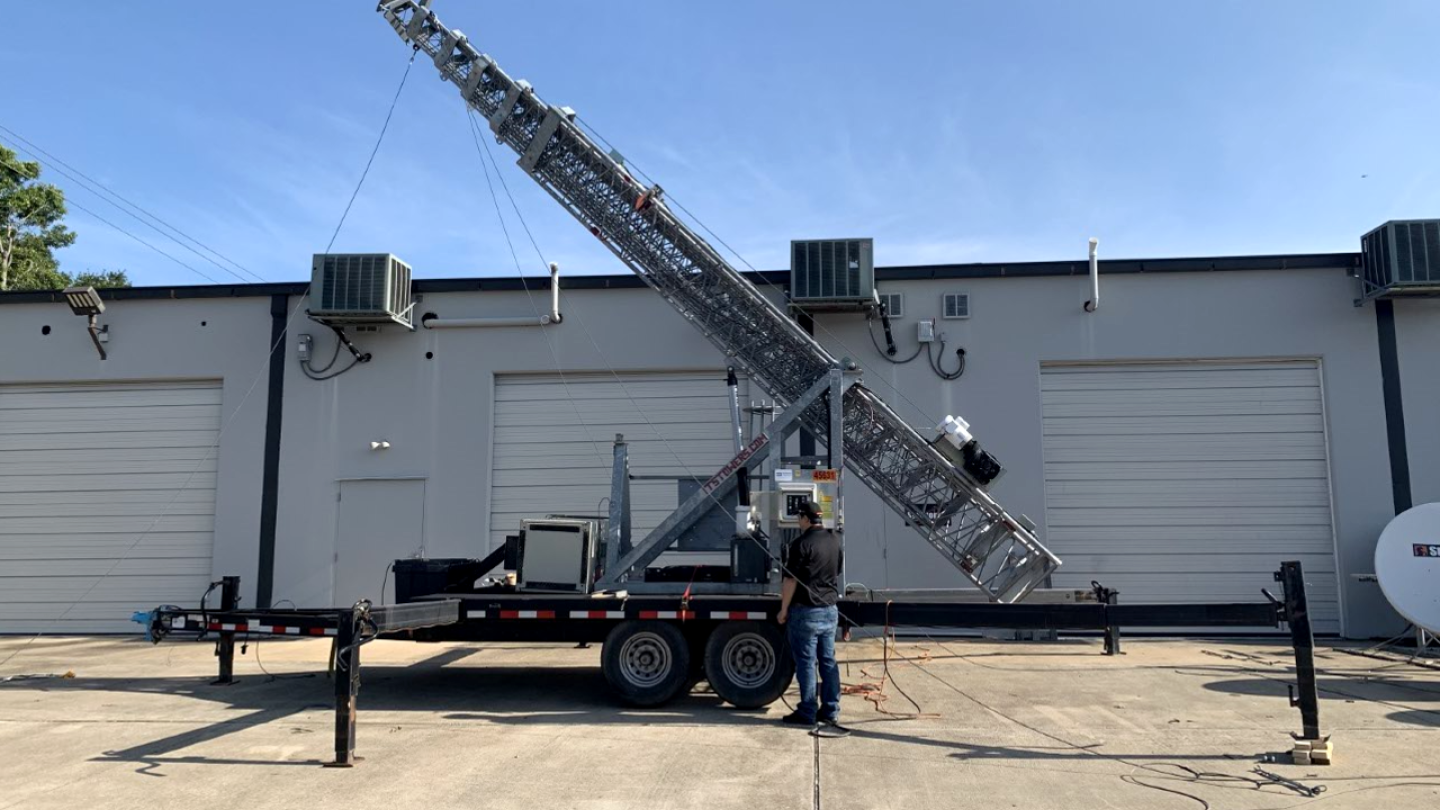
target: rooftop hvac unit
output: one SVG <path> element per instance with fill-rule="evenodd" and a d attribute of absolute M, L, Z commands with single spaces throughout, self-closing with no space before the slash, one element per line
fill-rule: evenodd
<path fill-rule="evenodd" d="M 1390 221 L 1362 236 L 1361 298 L 1356 305 L 1372 299 L 1413 295 L 1440 296 L 1440 220 Z"/>
<path fill-rule="evenodd" d="M 854 309 L 871 307 L 876 304 L 872 239 L 792 241 L 791 266 L 791 297 L 794 303 L 813 309 Z"/>
<path fill-rule="evenodd" d="M 337 325 L 395 323 L 412 329 L 411 268 L 392 254 L 317 254 L 313 257 L 310 316 L 321 323 Z"/>

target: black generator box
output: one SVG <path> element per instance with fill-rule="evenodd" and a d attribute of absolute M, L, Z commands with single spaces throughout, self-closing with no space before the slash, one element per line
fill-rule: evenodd
<path fill-rule="evenodd" d="M 471 590 L 476 579 L 484 573 L 481 569 L 482 560 L 459 558 L 438 558 L 426 559 L 408 558 L 396 560 L 392 568 L 395 581 L 395 598 L 397 603 L 409 602 L 424 596 L 450 592 L 465 592 Z"/>
<path fill-rule="evenodd" d="M 730 581 L 735 583 L 762 584 L 769 581 L 770 558 L 764 541 L 747 534 L 741 534 L 732 537 L 730 553 L 731 573 Z"/>

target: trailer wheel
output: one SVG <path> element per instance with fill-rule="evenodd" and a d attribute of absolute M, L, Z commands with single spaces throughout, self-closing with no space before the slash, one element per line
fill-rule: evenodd
<path fill-rule="evenodd" d="M 671 624 L 658 621 L 625 621 L 616 626 L 607 637 L 602 648 L 602 669 L 610 686 L 625 703 L 644 707 L 660 705 L 672 699 L 685 688 L 691 670 L 689 647 L 682 633 Z"/>
<path fill-rule="evenodd" d="M 793 679 L 794 665 L 781 627 L 770 623 L 749 621 L 726 621 L 717 626 L 707 641 L 705 653 L 705 672 L 714 692 L 725 701 L 741 709 L 761 708 L 777 700 L 789 687 Z"/>

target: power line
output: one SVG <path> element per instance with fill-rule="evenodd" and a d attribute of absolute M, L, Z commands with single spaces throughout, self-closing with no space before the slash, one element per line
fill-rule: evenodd
<path fill-rule="evenodd" d="M 89 215 L 97 220 L 160 254 L 183 267 L 213 283 L 218 284 L 218 280 L 181 261 L 170 254 L 88 209 L 72 200 L 65 200 L 66 205 L 71 206 Z M 0 165 L 4 165 L 19 176 L 26 177 L 17 167 L 5 163 Z"/>
<path fill-rule="evenodd" d="M 375 144 L 357 184 L 325 249 L 325 254 L 329 253 L 349 213 L 374 161 L 392 118 L 402 92 L 414 63 L 415 55 L 418 49 L 412 53 L 383 123 Z"/>
<path fill-rule="evenodd" d="M 115 199 L 105 201 L 158 233 L 170 239 L 196 255 L 244 282 L 249 283 L 251 279 L 260 282 L 266 281 L 262 277 L 182 231 L 169 223 L 72 166 L 18 133 L 0 123 L 0 131 L 7 133 L 15 140 L 31 148 L 20 150 L 48 158 L 51 168 L 105 200 L 106 195 Z M 141 215 L 189 241 L 252 277 L 247 280 L 208 256 L 203 254 L 142 218 Z M 126 210 L 126 206 L 139 214 Z M 99 186 L 98 190 L 88 185 Z"/>

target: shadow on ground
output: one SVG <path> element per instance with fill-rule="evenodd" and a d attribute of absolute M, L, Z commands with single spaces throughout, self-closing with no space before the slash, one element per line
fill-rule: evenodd
<path fill-rule="evenodd" d="M 497 665 L 446 667 L 486 651 L 482 648 L 444 650 L 428 658 L 403 666 L 380 663 L 363 665 L 359 706 L 362 719 L 366 712 L 443 712 L 444 720 L 475 720 L 516 726 L 548 723 L 639 724 L 774 725 L 763 712 L 735 710 L 702 688 L 659 709 L 645 710 L 617 706 L 598 667 L 591 664 L 580 666 Z M 138 773 L 159 776 L 152 769 L 166 763 L 246 765 L 317 765 L 321 760 L 245 760 L 165 755 L 259 726 L 274 723 L 308 711 L 334 711 L 333 680 L 322 673 L 286 673 L 272 679 L 262 675 L 246 675 L 230 685 L 213 685 L 210 677 L 92 678 L 45 679 L 0 684 L 0 690 L 54 693 L 99 691 L 119 693 L 177 695 L 223 704 L 230 710 L 249 713 L 124 749 L 104 751 L 96 760 L 141 763 Z M 329 738 L 329 733 L 296 726 L 291 732 Z"/>

